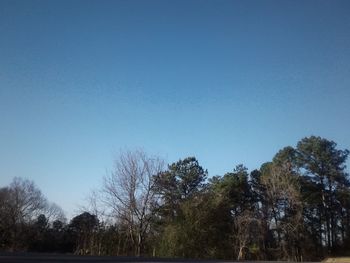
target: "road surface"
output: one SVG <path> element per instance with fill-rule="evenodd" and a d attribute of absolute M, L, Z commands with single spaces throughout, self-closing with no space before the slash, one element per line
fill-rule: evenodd
<path fill-rule="evenodd" d="M 60 263 L 58 262 L 67 263 L 106 263 L 110 262 L 123 263 L 144 263 L 146 262 L 151 263 L 228 263 L 231 261 L 209 260 L 195 260 L 181 259 L 159 258 L 118 257 L 112 257 L 84 256 L 69 255 L 59 254 L 43 254 L 21 253 L 0 253 L 0 263 L 36 263 L 34 262 L 42 263 Z M 259 263 L 271 263 L 271 261 L 259 261 Z M 286 263 L 282 262 L 275 261 L 272 263 Z M 250 263 L 252 262 L 246 261 L 243 263 Z"/>

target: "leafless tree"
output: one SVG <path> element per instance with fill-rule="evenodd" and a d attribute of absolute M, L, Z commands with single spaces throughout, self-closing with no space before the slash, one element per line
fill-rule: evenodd
<path fill-rule="evenodd" d="M 102 255 L 102 240 L 103 236 L 102 233 L 105 226 L 111 223 L 110 216 L 106 213 L 106 209 L 103 203 L 103 198 L 101 195 L 101 191 L 95 189 L 90 191 L 90 192 L 86 198 L 86 204 L 80 208 L 81 212 L 87 212 L 95 216 L 98 220 L 98 226 L 96 226 L 95 231 L 92 232 L 90 236 L 90 254 Z"/>
<path fill-rule="evenodd" d="M 33 182 L 22 178 L 16 177 L 10 185 L 9 190 L 10 188 L 10 199 L 11 197 L 10 203 L 13 209 L 13 215 L 16 222 L 30 220 L 37 216 L 44 211 L 46 204 L 46 200 L 40 191 Z"/>
<path fill-rule="evenodd" d="M 65 214 L 63 210 L 60 206 L 55 203 L 51 202 L 53 203 L 46 202 L 48 203 L 45 206 L 44 213 L 48 221 L 52 223 L 53 222 L 57 220 L 61 221 L 62 223 L 66 223 L 67 221 Z"/>
<path fill-rule="evenodd" d="M 109 220 L 109 216 L 104 205 L 104 196 L 99 189 L 92 189 L 85 199 L 86 201 L 86 205 L 82 206 L 79 210 L 82 212 L 86 212 L 86 211 L 93 215 L 95 215 L 100 221 L 101 222 L 105 222 Z"/>
<path fill-rule="evenodd" d="M 9 245 L 9 243 L 11 239 L 11 220 L 12 209 L 10 205 L 10 199 L 11 201 L 10 195 L 11 195 L 9 187 L 2 187 L 4 188 L 0 188 L 0 235 L 1 245 L 5 244 L 5 246 Z"/>
<path fill-rule="evenodd" d="M 261 220 L 250 211 L 246 211 L 241 214 L 235 218 L 234 225 L 235 246 L 237 253 L 237 260 L 242 260 L 246 259 L 246 251 L 249 251 L 250 246 L 258 247 L 260 242 L 262 238 L 262 233 Z"/>
<path fill-rule="evenodd" d="M 293 172 L 287 165 L 272 165 L 269 175 L 265 176 L 262 181 L 266 189 L 266 196 L 269 209 L 270 225 L 271 230 L 275 233 L 277 240 L 280 245 L 278 258 L 282 259 L 299 260 L 299 252 L 294 246 L 298 239 L 302 225 L 302 205 L 300 193 L 300 188 L 298 180 L 298 175 Z"/>
<path fill-rule="evenodd" d="M 154 177 L 164 169 L 164 162 L 157 157 L 152 157 L 148 156 L 142 151 L 127 151 L 120 154 L 120 157 L 116 160 L 114 169 L 109 175 L 104 178 L 104 184 L 103 189 L 105 202 L 112 210 L 116 216 L 118 221 L 128 225 L 129 235 L 137 256 L 141 255 L 146 235 L 153 217 L 152 213 L 152 209 L 155 204 Z"/>
<path fill-rule="evenodd" d="M 12 250 L 17 249 L 19 238 L 21 235 L 22 229 L 25 224 L 31 221 L 40 214 L 43 213 L 47 203 L 46 199 L 32 181 L 16 177 L 13 180 L 9 187 L 7 187 L 0 189 L 0 204 L 0 218 L 1 226 L 4 230 L 4 234 L 8 240 Z"/>

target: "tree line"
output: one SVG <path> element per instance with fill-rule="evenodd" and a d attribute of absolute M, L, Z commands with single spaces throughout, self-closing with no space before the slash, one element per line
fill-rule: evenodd
<path fill-rule="evenodd" d="M 94 255 L 117 255 L 144 256 L 239 260 L 292 260 L 297 261 L 318 260 L 331 255 L 349 255 L 350 247 L 350 181 L 346 169 L 346 162 L 350 151 L 338 149 L 336 142 L 319 137 L 312 136 L 301 139 L 295 147 L 286 147 L 280 150 L 270 162 L 262 164 L 260 168 L 251 172 L 243 165 L 238 165 L 231 171 L 221 176 L 209 177 L 206 169 L 201 166 L 195 157 L 188 157 L 166 166 L 163 160 L 140 151 L 128 151 L 121 153 L 114 166 L 113 170 L 103 178 L 103 185 L 91 194 L 87 205 L 82 212 L 67 222 L 62 211 L 58 206 L 48 202 L 31 181 L 15 178 L 10 186 L 0 188 L 0 250 L 17 251 L 61 252 Z"/>

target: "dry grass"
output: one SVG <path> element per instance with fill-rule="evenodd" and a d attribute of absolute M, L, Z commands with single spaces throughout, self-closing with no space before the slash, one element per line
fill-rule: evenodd
<path fill-rule="evenodd" d="M 333 258 L 327 258 L 321 262 L 330 263 L 350 263 L 350 257 L 333 257 L 335 258 L 331 257 Z"/>

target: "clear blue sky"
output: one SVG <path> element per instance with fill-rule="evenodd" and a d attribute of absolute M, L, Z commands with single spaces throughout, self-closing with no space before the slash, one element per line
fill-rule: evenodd
<path fill-rule="evenodd" d="M 60 205 L 71 215 L 90 190 L 99 185 L 120 149 L 142 147 L 147 152 L 163 156 L 169 163 L 194 154 L 212 176 L 231 171 L 236 164 L 243 163 L 251 170 L 270 160 L 277 151 L 287 145 L 295 146 L 298 140 L 308 135 L 317 135 L 336 141 L 341 149 L 350 147 L 350 1 L 191 1 L 169 0 L 153 1 L 58 1 L 0 0 L 0 186 L 6 186 L 16 175 L 34 180 L 48 198 Z"/>

